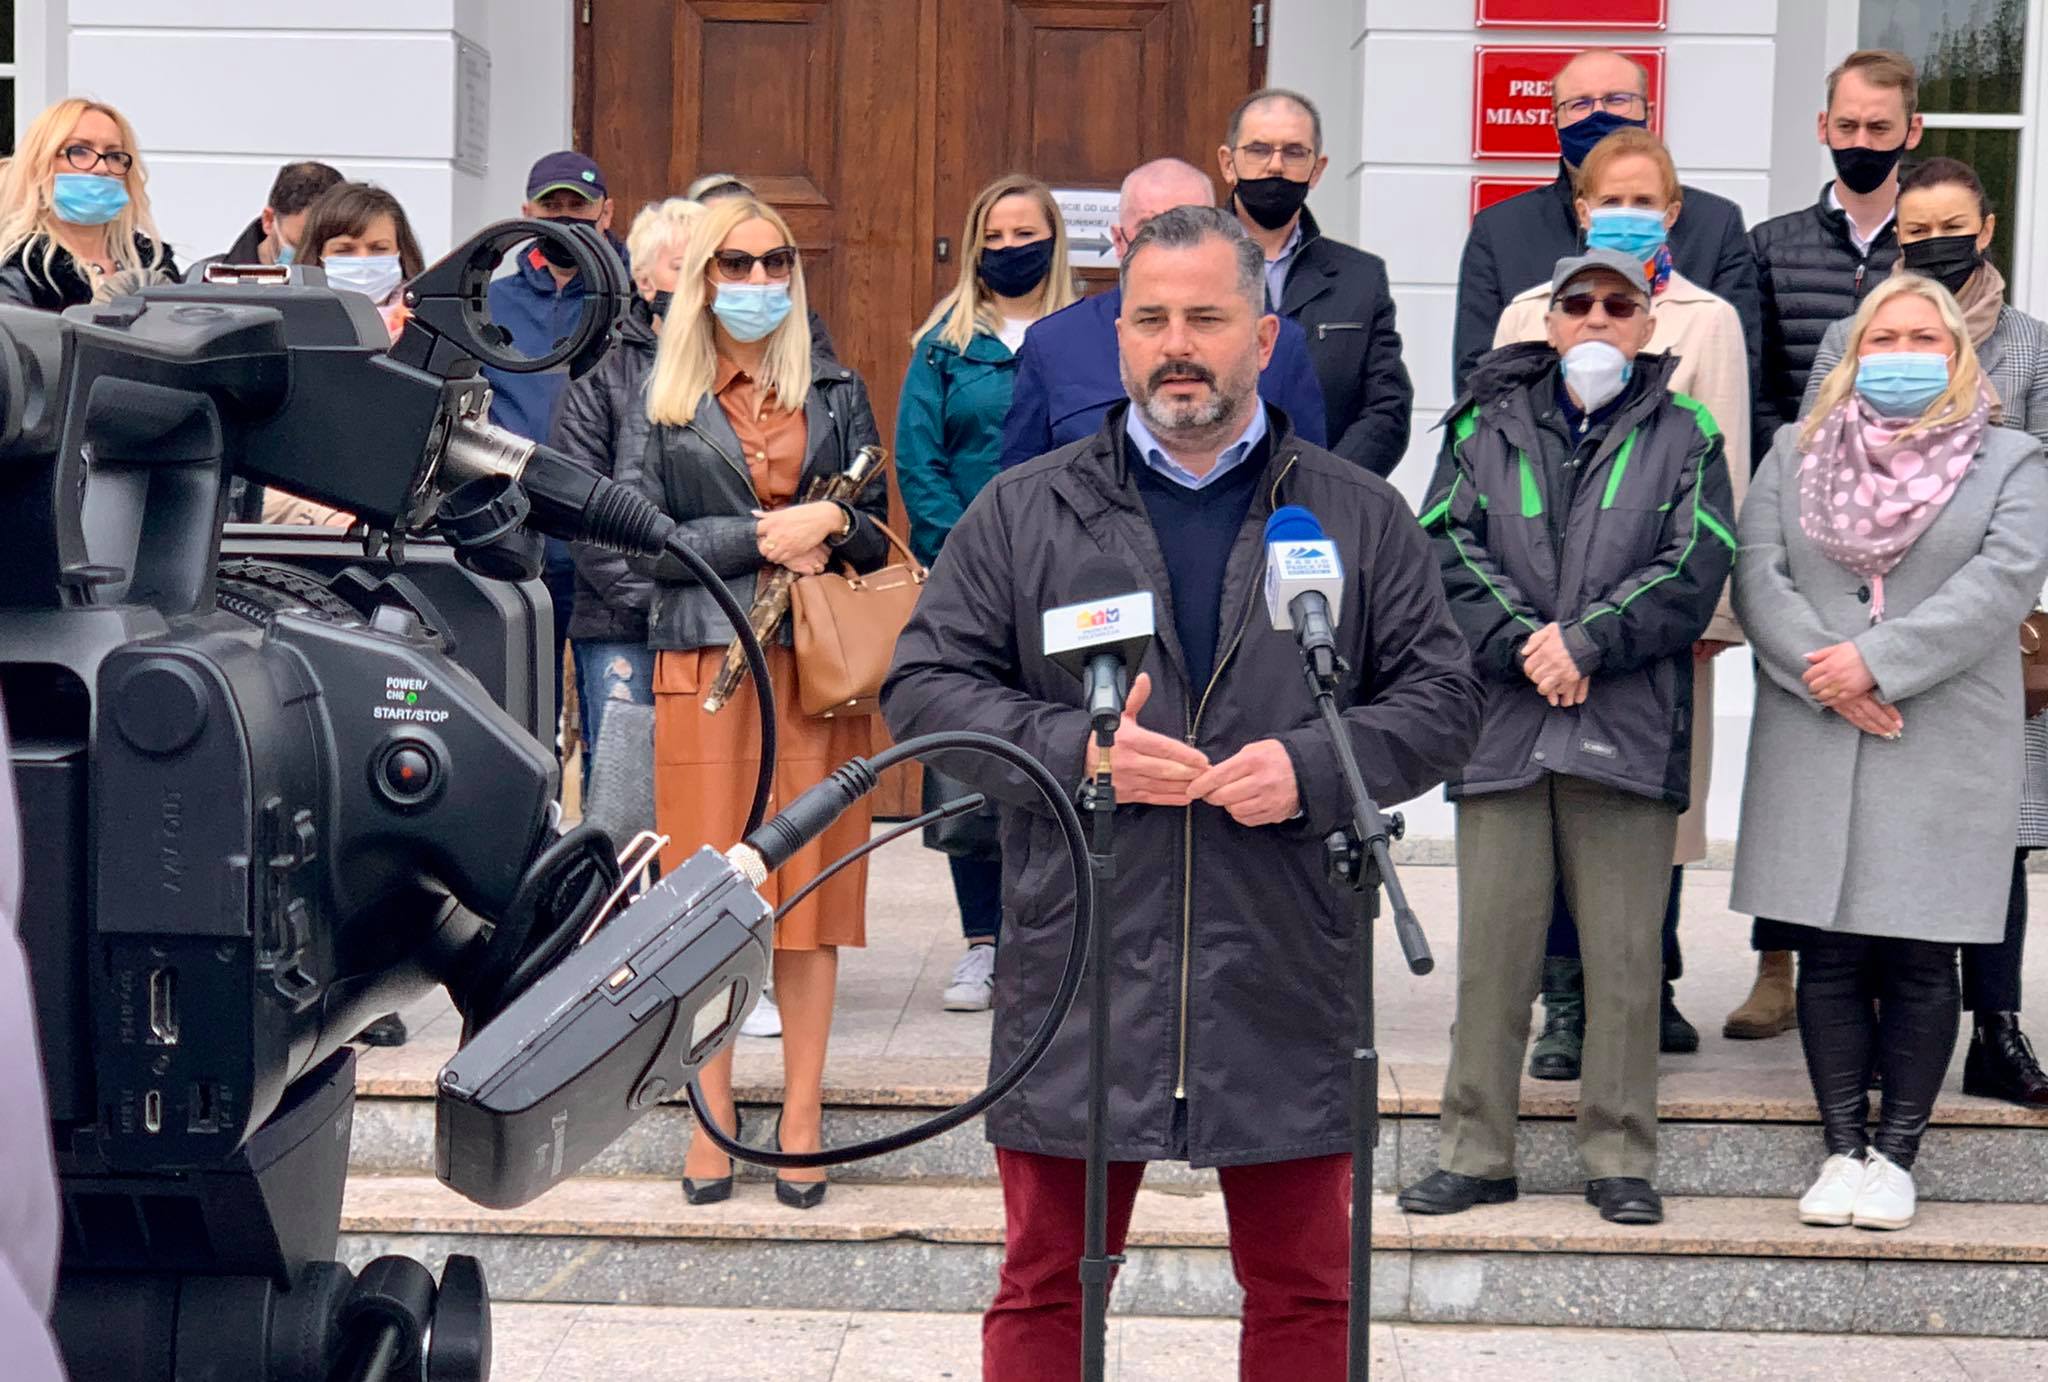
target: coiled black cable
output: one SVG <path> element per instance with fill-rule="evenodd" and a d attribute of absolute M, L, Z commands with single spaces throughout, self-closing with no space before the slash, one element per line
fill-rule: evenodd
<path fill-rule="evenodd" d="M 765 653 L 752 629 L 748 611 L 742 607 L 725 582 L 703 557 L 686 545 L 679 528 L 671 528 L 663 539 L 663 549 L 689 568 L 729 619 L 741 644 L 754 690 L 760 719 L 761 751 L 754 794 L 741 836 L 745 837 L 759 827 L 765 817 L 773 786 L 777 749 L 774 699 Z"/>
<path fill-rule="evenodd" d="M 1065 968 L 1041 1023 L 1013 1063 L 976 1096 L 910 1128 L 856 1144 L 809 1153 L 763 1150 L 738 1142 L 712 1118 L 697 1080 L 688 1085 L 689 1102 L 699 1125 L 714 1145 L 734 1159 L 781 1170 L 829 1167 L 892 1153 L 939 1135 L 973 1119 L 1015 1088 L 1044 1055 L 1074 1004 L 1082 979 L 1096 903 L 1085 832 L 1068 790 L 1042 763 L 1006 740 L 978 732 L 960 731 L 925 735 L 900 743 L 868 760 L 853 760 L 859 777 L 869 770 L 876 775 L 900 763 L 939 751 L 973 750 L 1000 759 L 1023 772 L 1053 811 L 1068 849 L 1076 892 L 1074 922 Z"/>

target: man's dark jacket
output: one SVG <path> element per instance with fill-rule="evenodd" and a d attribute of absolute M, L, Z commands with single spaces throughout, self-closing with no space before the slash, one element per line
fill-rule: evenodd
<path fill-rule="evenodd" d="M 882 698 L 888 726 L 898 738 L 940 729 L 986 731 L 1028 750 L 1065 783 L 1079 782 L 1088 723 L 1079 682 L 1044 659 L 1041 611 L 1074 599 L 1069 573 L 1094 553 L 1126 561 L 1155 602 L 1157 632 L 1143 663 L 1153 689 L 1137 719 L 1146 728 L 1187 740 L 1218 763 L 1256 739 L 1284 744 L 1300 785 L 1303 816 L 1286 824 L 1246 829 L 1216 807 L 1119 806 L 1115 822 L 1118 871 L 1096 910 L 1114 952 L 1108 1151 L 1120 1161 L 1185 1157 L 1198 1165 L 1252 1164 L 1341 1152 L 1348 1146 L 1348 1050 L 1357 996 L 1350 981 L 1351 909 L 1325 880 L 1322 839 L 1347 817 L 1339 771 L 1305 686 L 1291 633 L 1274 630 L 1263 606 L 1263 526 L 1277 503 L 1307 505 L 1340 549 L 1347 578 L 1336 638 L 1350 668 L 1338 700 L 1370 790 L 1388 805 L 1427 791 L 1466 758 L 1481 697 L 1424 536 L 1398 493 L 1376 475 L 1294 436 L 1279 410 L 1269 409 L 1272 438 L 1244 463 L 1262 467 L 1255 498 L 1228 555 L 1217 666 L 1207 688 L 1188 685 L 1161 547 L 1133 480 L 1119 406 L 1095 435 L 994 478 L 955 527 L 897 652 Z M 1008 1066 L 1041 1020 L 1065 964 L 1076 895 L 1061 834 L 1036 793 L 985 758 L 953 755 L 947 769 L 1003 801 L 1003 940 L 997 961 L 992 1069 Z M 1070 1157 L 1083 1155 L 1088 1006 L 1084 995 L 1041 1064 L 987 1116 L 988 1137 L 1000 1146 Z"/>
<path fill-rule="evenodd" d="M 1826 186 L 1815 204 L 1760 223 L 1750 237 L 1759 268 L 1763 307 L 1762 362 L 1753 417 L 1753 462 L 1760 465 L 1781 426 L 1800 420 L 1802 399 L 1817 349 L 1830 324 L 1853 315 L 1865 296 L 1890 275 L 1900 253 L 1895 219 L 1880 231 L 1867 254 L 1857 249 L 1846 212 L 1830 205 Z"/>
<path fill-rule="evenodd" d="M 752 606 L 757 575 L 766 564 L 758 550 L 754 512 L 759 506 L 739 439 L 720 405 L 708 395 L 687 425 L 650 425 L 643 460 L 631 483 L 677 522 L 682 536 L 725 582 L 743 609 Z M 797 489 L 798 495 L 818 476 L 844 469 L 862 447 L 878 444 L 878 432 L 865 386 L 853 371 L 821 356 L 814 356 L 812 385 L 805 400 L 806 454 Z M 657 559 L 632 558 L 632 570 L 655 581 L 647 641 L 656 650 L 683 650 L 728 645 L 734 628 L 713 597 L 685 564 L 666 554 Z M 891 548 L 875 524 L 887 521 L 887 486 L 874 482 L 851 507 L 856 515 L 851 534 L 835 548 L 836 556 L 864 573 L 881 567 Z M 790 625 L 786 617 L 777 633 L 780 643 L 790 642 Z"/>
<path fill-rule="evenodd" d="M 1116 324 L 1121 304 L 1120 288 L 1085 298 L 1031 325 L 1018 353 L 1013 396 L 1006 422 L 1000 466 L 1007 469 L 1096 433 L 1106 413 L 1126 398 L 1121 379 Z M 1301 438 L 1319 446 L 1325 443 L 1325 404 L 1300 326 L 1283 317 L 1276 346 L 1259 380 L 1259 395 L 1294 419 Z"/>
<path fill-rule="evenodd" d="M 1519 789 L 1554 771 L 1684 807 L 1688 805 L 1693 645 L 1712 617 L 1737 545 L 1723 440 L 1707 408 L 1667 388 L 1677 357 L 1642 353 L 1618 403 L 1575 428 L 1559 402 L 1557 353 L 1544 343 L 1510 345 L 1483 357 L 1453 412 L 1422 520 L 1436 545 L 1450 604 L 1486 686 L 1486 714 L 1478 747 L 1450 785 L 1452 798 Z M 1594 678 L 1588 698 L 1577 707 L 1552 708 L 1522 671 L 1519 652 L 1530 635 L 1557 621 L 1580 672 Z"/>
<path fill-rule="evenodd" d="M 1278 313 L 1301 324 L 1325 404 L 1329 449 L 1383 477 L 1391 473 L 1405 454 L 1409 439 L 1413 391 L 1402 357 L 1402 344 L 1385 264 L 1379 256 L 1324 237 L 1310 212 L 1303 210 L 1300 223 L 1303 238 L 1290 265 Z"/>
<path fill-rule="evenodd" d="M 245 265 L 261 263 L 260 247 L 265 237 L 260 214 L 243 231 L 225 253 L 203 257 L 187 268 L 184 277 L 185 282 L 201 282 L 207 267 L 216 263 Z"/>
<path fill-rule="evenodd" d="M 652 369 L 657 341 L 650 324 L 636 307 L 622 316 L 610 350 L 595 369 L 567 387 L 556 415 L 547 444 L 623 485 L 632 485 L 646 454 L 649 429 L 645 383 Z M 572 639 L 645 642 L 652 591 L 652 582 L 632 571 L 624 555 L 578 542 L 569 546 L 575 566 L 575 597 L 567 634 Z"/>
<path fill-rule="evenodd" d="M 1462 393 L 1470 369 L 1492 346 L 1498 324 L 1509 301 L 1520 292 L 1551 279 L 1557 260 L 1580 251 L 1582 243 L 1570 170 L 1560 162 L 1560 174 L 1553 186 L 1529 190 L 1480 212 L 1471 225 L 1460 268 L 1454 347 L 1454 386 Z M 1668 236 L 1675 271 L 1731 303 L 1742 322 L 1752 382 L 1758 377 L 1761 321 L 1757 269 L 1739 207 L 1721 196 L 1684 186 L 1682 209 Z"/>

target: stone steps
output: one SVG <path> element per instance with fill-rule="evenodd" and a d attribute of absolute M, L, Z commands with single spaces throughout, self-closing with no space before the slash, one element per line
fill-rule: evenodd
<path fill-rule="evenodd" d="M 1744 1197 L 1671 1197 L 1666 1224 L 1651 1229 L 1609 1226 L 1575 1196 L 1529 1195 L 1520 1202 L 1441 1219 L 1404 1215 L 1384 1196 L 1374 1204 L 1373 1312 L 1377 1318 L 1436 1323 L 2004 1336 L 2034 1335 L 2048 1312 L 2048 1205 L 1930 1203 L 1911 1230 L 1890 1234 L 1802 1227 L 1788 1200 Z M 354 1264 L 388 1251 L 412 1252 L 435 1266 L 452 1251 L 482 1257 L 495 1295 L 504 1300 L 971 1312 L 987 1303 L 1000 1253 L 1003 1203 L 995 1186 L 836 1183 L 824 1205 L 809 1213 L 780 1207 L 765 1186 L 746 1185 L 723 1206 L 687 1207 L 674 1180 L 595 1176 L 571 1180 L 523 1209 L 500 1212 L 476 1208 L 426 1176 L 354 1176 L 344 1210 L 344 1256 Z M 1140 1196 L 1115 1308 L 1137 1315 L 1230 1316 L 1237 1306 L 1218 1191 L 1149 1182 Z"/>

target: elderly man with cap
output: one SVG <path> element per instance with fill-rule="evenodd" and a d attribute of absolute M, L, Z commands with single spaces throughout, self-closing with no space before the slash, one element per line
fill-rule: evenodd
<path fill-rule="evenodd" d="M 1479 747 L 1447 788 L 1458 807 L 1459 986 L 1452 1054 L 1443 1097 L 1440 1169 L 1400 1194 L 1408 1212 L 1442 1214 L 1514 1199 L 1519 1076 L 1558 882 L 1580 927 L 1588 1007 L 1577 1137 L 1589 1201 L 1614 1223 L 1659 1223 L 1663 1207 L 1654 1187 L 1661 915 L 1678 816 L 1688 804 L 1693 645 L 1712 619 L 1736 547 L 1722 434 L 1707 409 L 1668 386 L 1678 358 L 1643 352 L 1652 335 L 1651 294 L 1640 259 L 1598 249 L 1558 261 L 1541 342 L 1510 344 L 1481 357 L 1452 413 L 1422 522 L 1434 540 L 1448 596 L 1487 690 Z"/>

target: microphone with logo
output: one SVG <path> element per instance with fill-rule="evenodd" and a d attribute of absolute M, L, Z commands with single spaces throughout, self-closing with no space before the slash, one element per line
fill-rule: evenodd
<path fill-rule="evenodd" d="M 1043 612 L 1041 632 L 1045 656 L 1082 681 L 1096 749 L 1080 797 L 1081 810 L 1092 818 L 1091 883 L 1099 897 L 1115 874 L 1112 831 L 1116 807 L 1110 758 L 1129 688 L 1141 665 L 1154 633 L 1154 601 L 1125 561 L 1102 554 L 1093 554 L 1081 561 L 1069 588 L 1079 599 Z M 1115 1261 L 1107 1252 L 1107 1073 L 1110 1000 L 1108 977 L 1110 925 L 1101 913 L 1090 934 L 1088 1083 L 1084 1183 L 1084 1249 L 1079 1269 L 1083 1288 L 1083 1378 L 1101 1378 L 1105 1364 L 1108 1292 Z"/>
<path fill-rule="evenodd" d="M 1349 798 L 1350 822 L 1325 838 L 1325 853 L 1332 886 L 1356 900 L 1357 920 L 1353 950 L 1353 988 L 1359 996 L 1358 1027 L 1350 1042 L 1353 1188 L 1350 1252 L 1351 1281 L 1370 1280 L 1373 1151 L 1378 1139 L 1378 1057 L 1374 1035 L 1373 942 L 1381 887 L 1385 889 L 1400 942 L 1411 971 L 1419 976 L 1433 970 L 1433 957 L 1395 871 L 1388 845 L 1403 829 L 1398 815 L 1389 820 L 1370 795 L 1335 697 L 1342 676 L 1349 668 L 1336 649 L 1335 630 L 1341 613 L 1344 576 L 1341 555 L 1310 510 L 1292 504 L 1276 510 L 1267 522 L 1266 598 L 1273 628 L 1294 631 L 1309 689 L 1329 736 Z M 1368 1312 L 1361 1292 L 1354 1294 L 1350 1314 L 1347 1377 L 1360 1380 L 1369 1374 Z"/>

